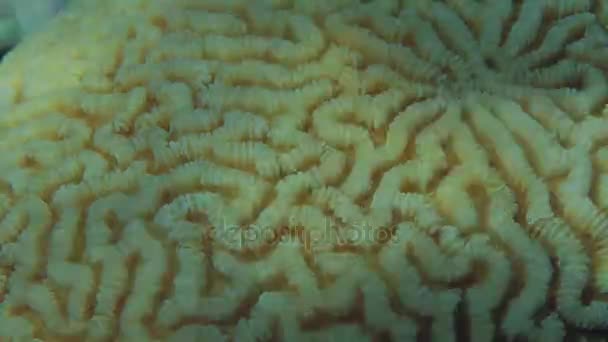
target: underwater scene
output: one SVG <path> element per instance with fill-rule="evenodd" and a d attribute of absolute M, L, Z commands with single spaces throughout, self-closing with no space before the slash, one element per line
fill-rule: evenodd
<path fill-rule="evenodd" d="M 608 341 L 608 1 L 598 0 L 0 0 L 0 342 L 315 342 L 561 342 Z"/>

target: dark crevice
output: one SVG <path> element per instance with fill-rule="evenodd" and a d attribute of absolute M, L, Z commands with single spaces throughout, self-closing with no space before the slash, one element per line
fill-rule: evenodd
<path fill-rule="evenodd" d="M 0 62 L 3 61 L 7 54 L 13 50 L 14 46 L 10 46 L 6 47 L 0 48 Z"/>
<path fill-rule="evenodd" d="M 552 54 L 548 55 L 532 64 L 531 63 L 528 67 L 530 70 L 540 68 L 549 68 L 554 66 L 563 61 L 568 59 L 567 49 L 566 48 L 567 46 L 584 38 L 587 30 L 587 26 L 580 26 L 582 27 L 577 27 L 570 32 L 563 42 L 561 49 Z M 537 43 L 539 46 L 534 46 L 534 51 L 538 51 L 543 41 Z M 546 28 L 547 32 L 550 28 Z M 544 37 L 542 37 L 544 42 Z"/>
<path fill-rule="evenodd" d="M 517 0 L 512 2 L 513 6 L 512 10 L 510 14 L 507 18 L 502 28 L 502 32 L 500 41 L 499 46 L 504 46 L 515 24 L 518 20 L 520 16 L 523 5 L 523 0 Z"/>
<path fill-rule="evenodd" d="M 534 39 L 533 39 L 520 51 L 520 55 L 525 55 L 539 49 L 545 41 L 549 32 L 554 26 L 554 24 L 557 18 L 557 13 L 544 9 L 542 14 L 541 23 L 539 26 L 539 30 L 535 33 Z"/>

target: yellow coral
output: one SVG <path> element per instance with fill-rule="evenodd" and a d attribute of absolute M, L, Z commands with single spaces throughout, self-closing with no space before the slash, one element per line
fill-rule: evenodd
<path fill-rule="evenodd" d="M 78 2 L 43 31 L 25 40 L 0 66 L 0 257 L 0 338 L 30 341 L 254 341 L 276 339 L 291 341 L 393 340 L 472 341 L 510 340 L 557 341 L 608 328 L 608 216 L 608 120 L 604 109 L 608 98 L 608 34 L 598 19 L 600 9 L 591 0 L 561 1 L 235 0 L 92 0 Z"/>

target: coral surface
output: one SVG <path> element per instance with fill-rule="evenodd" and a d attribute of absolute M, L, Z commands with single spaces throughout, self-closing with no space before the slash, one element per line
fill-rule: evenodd
<path fill-rule="evenodd" d="M 17 341 L 478 341 L 582 341 L 608 329 L 608 74 L 608 37 L 605 5 L 593 0 L 436 1 L 378 0 L 83 0 L 74 4 L 45 30 L 25 39 L 0 66 L 0 340 Z"/>

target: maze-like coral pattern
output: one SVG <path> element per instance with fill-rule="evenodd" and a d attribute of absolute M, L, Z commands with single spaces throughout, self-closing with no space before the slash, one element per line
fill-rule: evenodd
<path fill-rule="evenodd" d="M 599 1 L 535 0 L 500 1 L 210 0 L 103 1 L 72 8 L 45 32 L 23 43 L 0 68 L 0 225 L 0 337 L 10 341 L 516 341 L 582 340 L 608 327 L 608 115 L 608 35 L 597 16 L 605 11 Z"/>

